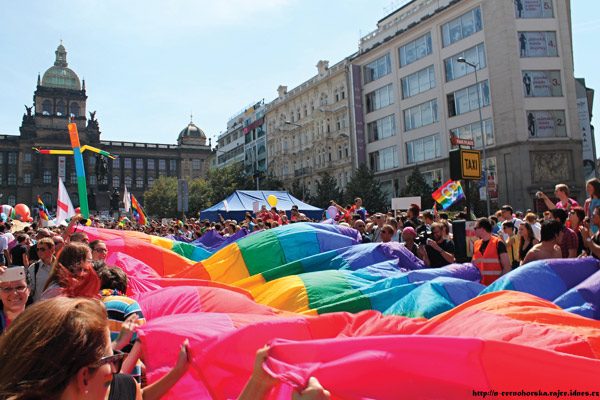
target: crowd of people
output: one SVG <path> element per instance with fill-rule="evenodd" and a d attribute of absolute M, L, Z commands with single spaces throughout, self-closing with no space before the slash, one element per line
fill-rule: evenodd
<path fill-rule="evenodd" d="M 127 275 L 120 268 L 106 264 L 109 247 L 100 240 L 90 241 L 86 233 L 75 228 L 86 221 L 78 214 L 64 227 L 42 228 L 36 222 L 15 231 L 12 221 L 0 221 L 0 279 L 11 267 L 23 272 L 10 279 L 0 280 L 0 398 L 23 399 L 97 398 L 124 399 L 159 399 L 178 381 L 190 366 L 189 342 L 182 343 L 180 353 L 171 371 L 151 385 L 146 385 L 143 376 L 143 354 L 135 330 L 145 322 L 143 311 L 137 302 L 127 296 Z M 487 285 L 514 269 L 536 260 L 590 256 L 600 258 L 600 179 L 591 179 L 586 186 L 589 197 L 582 206 L 569 196 L 569 188 L 563 184 L 556 185 L 555 192 L 558 202 L 554 203 L 542 192 L 537 195 L 549 209 L 539 216 L 529 210 L 522 212 L 504 204 L 494 215 L 477 219 L 471 225 L 476 239 L 473 244 L 471 261 L 481 270 L 482 283 Z M 368 212 L 358 197 L 353 204 L 344 207 L 331 200 L 337 215 L 324 215 L 322 222 L 355 227 L 364 243 L 399 242 L 429 268 L 438 268 L 457 262 L 452 220 L 448 213 L 424 210 L 414 203 L 404 212 Z M 257 213 L 248 212 L 242 221 L 221 218 L 216 222 L 198 219 L 151 221 L 148 225 L 139 226 L 129 220 L 105 221 L 92 217 L 88 223 L 101 228 L 134 230 L 184 241 L 192 241 L 213 230 L 225 238 L 245 229 L 247 233 L 310 220 L 294 206 L 289 212 L 263 206 Z M 240 398 L 259 398 L 266 395 L 276 383 L 261 367 L 269 349 L 259 349 L 254 370 Z M 296 399 L 326 399 L 330 395 L 314 378 L 304 390 L 293 394 Z M 458 213 L 454 219 L 469 219 L 467 213 Z"/>

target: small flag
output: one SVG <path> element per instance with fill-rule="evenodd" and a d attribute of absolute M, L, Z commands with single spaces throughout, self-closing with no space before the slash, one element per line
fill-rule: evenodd
<path fill-rule="evenodd" d="M 38 206 L 40 218 L 46 221 L 50 220 L 49 219 L 49 213 L 47 209 L 40 196 L 38 194 L 37 199 Z"/>
<path fill-rule="evenodd" d="M 146 225 L 147 221 L 146 216 L 141 206 L 133 194 L 131 194 L 131 209 L 134 217 L 139 225 Z"/>
<path fill-rule="evenodd" d="M 61 178 L 59 176 L 58 195 L 56 211 L 56 223 L 57 225 L 76 214 L 73 206 L 67 191 L 63 183 Z"/>
<path fill-rule="evenodd" d="M 465 198 L 463 190 L 461 185 L 459 181 L 448 180 L 445 184 L 432 193 L 432 196 L 435 201 L 441 205 L 444 210 L 446 209 L 456 202 L 460 200 Z"/>
<path fill-rule="evenodd" d="M 123 200 L 125 212 L 129 212 L 131 207 L 131 202 L 129 193 L 128 193 L 126 185 L 124 187 L 124 193 Z"/>

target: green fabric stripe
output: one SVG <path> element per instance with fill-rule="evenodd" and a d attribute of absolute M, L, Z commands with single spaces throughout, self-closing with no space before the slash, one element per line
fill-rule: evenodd
<path fill-rule="evenodd" d="M 304 269 L 301 261 L 295 261 L 263 272 L 262 271 L 262 275 L 266 282 L 287 276 L 300 274 L 306 272 Z"/>
<path fill-rule="evenodd" d="M 339 311 L 347 311 L 354 312 L 372 308 L 369 299 L 358 290 L 352 288 L 346 278 L 343 272 L 336 270 L 327 270 L 314 273 L 308 273 L 300 276 L 303 281 L 306 288 L 309 301 L 309 308 L 320 310 L 323 303 L 323 309 L 327 308 L 328 312 Z"/>
<path fill-rule="evenodd" d="M 189 259 L 193 259 L 192 258 L 195 248 L 196 247 L 192 245 L 187 243 L 175 241 L 173 241 L 172 251 Z"/>
<path fill-rule="evenodd" d="M 284 264 L 286 260 L 279 241 L 275 235 L 269 231 L 267 231 L 260 234 L 248 235 L 244 239 L 237 242 L 250 276 L 258 274 Z"/>
<path fill-rule="evenodd" d="M 346 300 L 333 303 L 322 307 L 318 307 L 317 310 L 318 314 L 322 314 L 334 312 L 348 312 L 355 313 L 366 310 L 372 310 L 373 308 L 369 297 L 362 294 L 358 291 L 353 291 L 357 293 L 350 294 L 350 292 L 348 297 L 357 296 Z"/>

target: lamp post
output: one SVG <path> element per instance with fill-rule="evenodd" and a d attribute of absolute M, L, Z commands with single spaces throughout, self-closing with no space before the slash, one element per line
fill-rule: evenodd
<path fill-rule="evenodd" d="M 486 135 L 484 131 L 483 121 L 482 114 L 482 105 L 480 92 L 480 88 L 478 86 L 477 88 L 478 108 L 480 127 L 482 138 L 482 145 L 483 165 L 486 199 L 487 217 L 491 216 L 490 215 L 490 199 L 488 187 L 487 158 L 486 157 Z M 472 63 L 468 61 L 463 57 L 458 57 L 457 62 L 465 64 L 473 68 L 475 76 L 476 85 L 480 84 L 479 83 L 477 73 L 477 68 L 478 64 Z"/>

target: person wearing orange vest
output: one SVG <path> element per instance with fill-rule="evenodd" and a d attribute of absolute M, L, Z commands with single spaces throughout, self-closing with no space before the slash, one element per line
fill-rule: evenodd
<path fill-rule="evenodd" d="M 473 251 L 472 262 L 479 270 L 481 274 L 481 283 L 488 285 L 492 283 L 502 275 L 508 273 L 511 269 L 510 262 L 506 247 L 503 241 L 499 237 L 491 235 L 492 229 L 492 225 L 489 219 L 484 217 L 477 220 L 475 227 L 475 233 L 479 239 L 475 242 Z"/>

